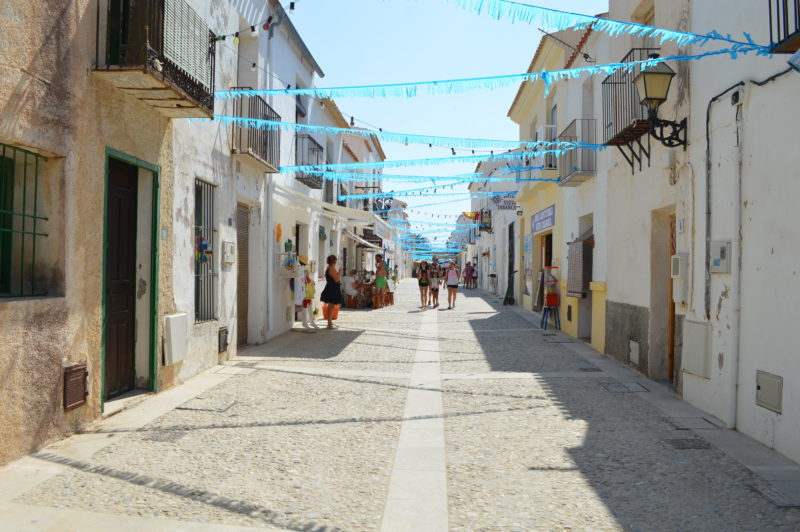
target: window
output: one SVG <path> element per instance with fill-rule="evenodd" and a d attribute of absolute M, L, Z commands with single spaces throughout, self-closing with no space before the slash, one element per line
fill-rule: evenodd
<path fill-rule="evenodd" d="M 215 276 L 213 261 L 214 219 L 214 186 L 201 180 L 195 180 L 195 322 L 202 322 L 216 319 Z"/>
<path fill-rule="evenodd" d="M 37 261 L 37 245 L 41 254 L 42 240 L 48 236 L 42 229 L 48 220 L 39 213 L 40 193 L 39 173 L 46 159 L 38 154 L 0 143 L 0 297 L 21 297 L 43 295 L 47 293 L 45 282 L 37 279 L 36 265 Z"/>

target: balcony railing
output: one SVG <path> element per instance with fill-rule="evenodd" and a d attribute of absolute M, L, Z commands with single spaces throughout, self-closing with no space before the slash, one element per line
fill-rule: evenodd
<path fill-rule="evenodd" d="M 98 0 L 101 6 L 98 30 L 97 70 L 116 86 L 136 96 L 169 117 L 208 117 L 213 116 L 215 36 L 201 17 L 183 0 Z"/>
<path fill-rule="evenodd" d="M 236 154 L 248 154 L 267 166 L 270 173 L 276 173 L 280 164 L 279 156 L 280 150 L 280 129 L 272 130 L 244 127 L 234 122 L 232 129 L 232 151 Z M 256 96 L 234 99 L 233 104 L 234 116 L 263 120 L 280 121 L 281 117 L 260 97 Z M 250 89 L 250 87 L 232 87 L 236 89 Z"/>
<path fill-rule="evenodd" d="M 339 196 L 344 196 L 348 194 L 348 192 L 345 186 L 341 184 L 339 186 Z M 337 199 L 337 205 L 341 206 L 342 207 L 346 207 L 347 205 L 347 200 L 345 199 Z"/>
<path fill-rule="evenodd" d="M 324 151 L 322 146 L 318 143 L 308 134 L 302 134 L 295 137 L 296 143 L 295 155 L 296 165 L 318 165 L 323 164 Z M 323 179 L 321 176 L 308 174 L 304 172 L 296 172 L 296 179 L 310 188 L 317 189 L 321 189 L 323 185 Z"/>
<path fill-rule="evenodd" d="M 638 139 L 649 131 L 650 125 L 647 108 L 641 105 L 634 83 L 635 78 L 641 70 L 639 65 L 630 70 L 621 69 L 606 78 L 602 83 L 603 111 L 603 143 L 608 145 L 625 146 Z M 655 48 L 634 48 L 622 59 L 622 63 L 647 60 L 651 54 L 660 51 Z"/>
<path fill-rule="evenodd" d="M 770 28 L 770 39 L 773 53 L 794 53 L 800 49 L 800 0 L 768 0 L 769 4 Z"/>
<path fill-rule="evenodd" d="M 567 150 L 559 159 L 559 186 L 576 186 L 592 177 L 596 170 L 596 153 L 593 149 L 585 148 Z M 558 137 L 558 141 L 576 143 L 595 144 L 596 119 L 576 119 L 567 126 Z"/>

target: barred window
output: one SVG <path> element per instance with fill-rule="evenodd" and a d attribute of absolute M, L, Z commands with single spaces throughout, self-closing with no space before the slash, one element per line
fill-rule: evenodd
<path fill-rule="evenodd" d="M 46 283 L 40 274 L 37 283 L 37 245 L 41 250 L 42 240 L 49 235 L 44 231 L 48 218 L 40 215 L 40 185 L 39 178 L 40 170 L 46 160 L 43 156 L 12 146 L 0 144 L 0 297 L 22 297 L 43 295 L 47 293 Z"/>
<path fill-rule="evenodd" d="M 195 322 L 202 322 L 216 319 L 216 302 L 214 261 L 213 257 L 214 225 L 214 186 L 201 180 L 195 180 Z"/>

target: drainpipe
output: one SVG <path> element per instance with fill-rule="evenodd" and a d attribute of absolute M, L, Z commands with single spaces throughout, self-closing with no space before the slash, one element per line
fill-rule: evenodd
<path fill-rule="evenodd" d="M 729 362 L 732 375 L 732 385 L 729 390 L 729 408 L 730 418 L 727 424 L 730 429 L 737 427 L 738 415 L 739 364 L 740 356 L 741 324 L 741 293 L 743 234 L 743 209 L 742 205 L 743 199 L 742 185 L 743 177 L 743 147 L 744 143 L 743 134 L 743 103 L 736 107 L 736 142 L 737 146 L 736 159 L 737 177 L 735 194 L 733 206 L 733 217 L 737 224 L 737 230 L 735 235 L 737 266 L 731 269 L 735 278 L 732 283 L 735 288 L 732 296 L 733 316 L 731 333 L 732 337 L 732 351 Z"/>

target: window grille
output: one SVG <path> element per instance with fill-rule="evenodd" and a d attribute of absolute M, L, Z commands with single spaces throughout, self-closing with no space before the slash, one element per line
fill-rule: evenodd
<path fill-rule="evenodd" d="M 44 295 L 48 292 L 42 281 L 37 282 L 36 264 L 37 258 L 37 248 L 49 234 L 42 232 L 42 224 L 49 220 L 39 214 L 39 171 L 46 159 L 42 156 L 29 151 L 0 143 L 0 297 L 24 297 Z"/>
<path fill-rule="evenodd" d="M 214 201 L 214 186 L 201 180 L 195 180 L 195 322 L 204 322 L 216 319 L 215 277 L 213 253 Z"/>

